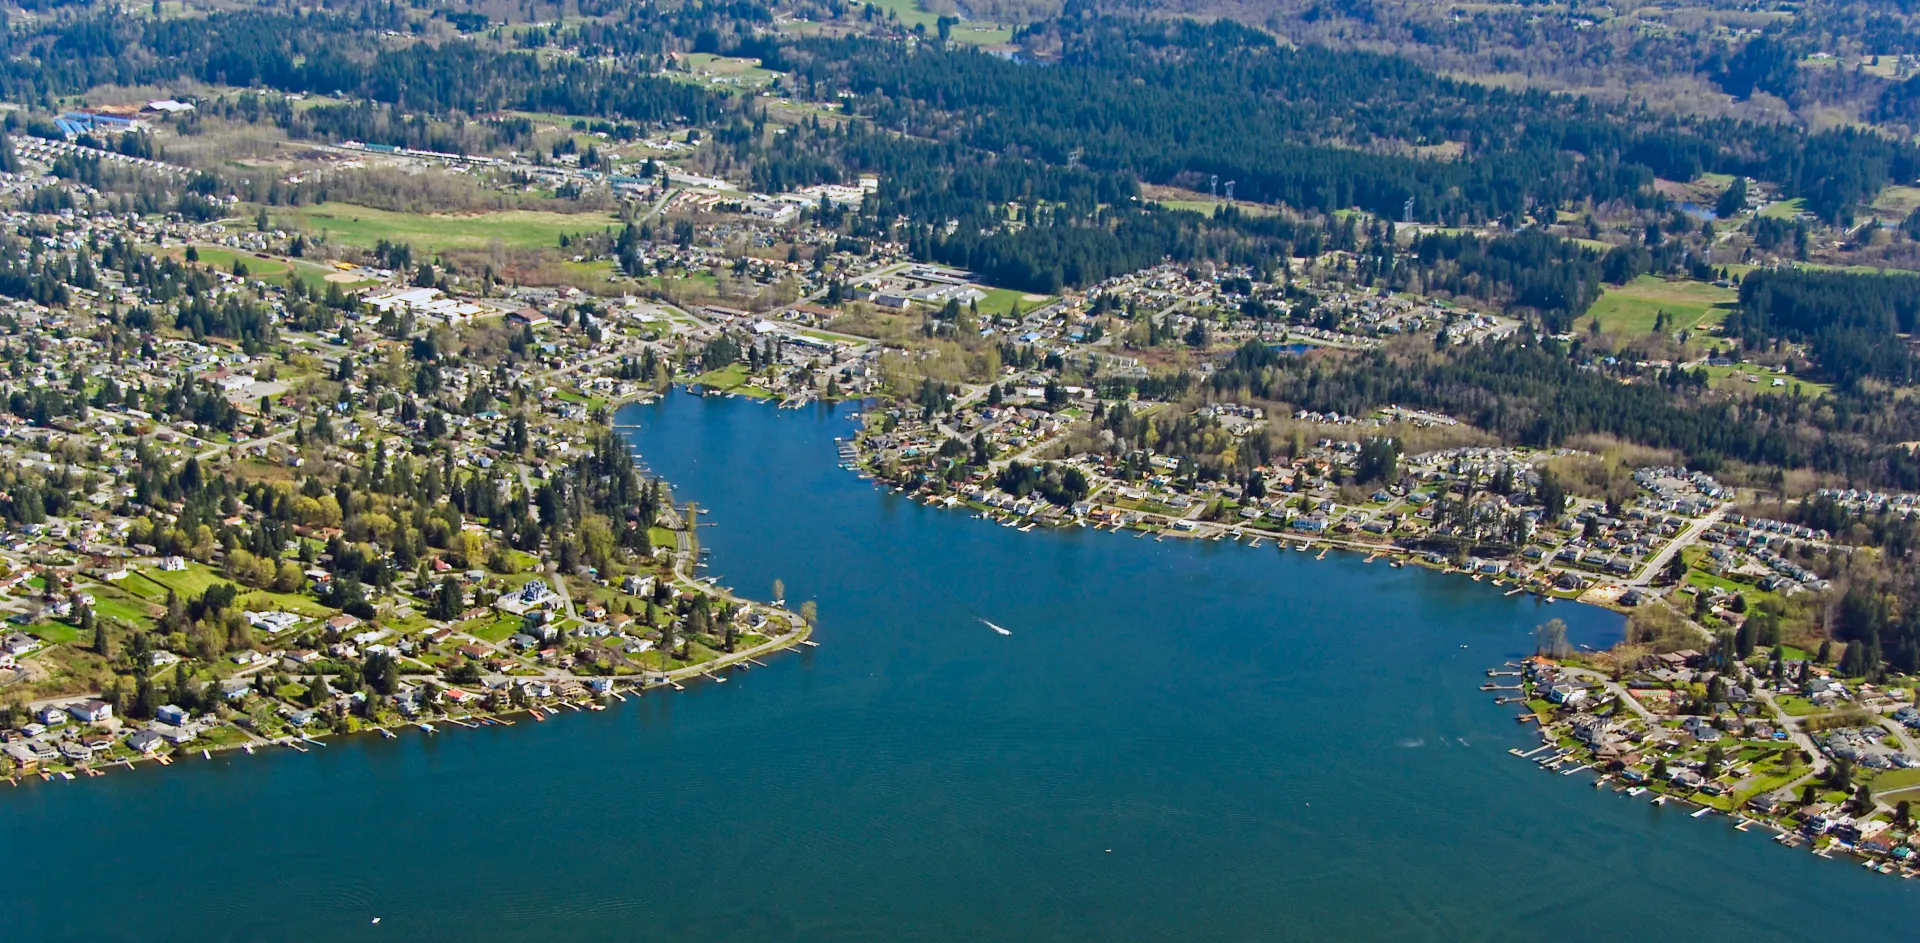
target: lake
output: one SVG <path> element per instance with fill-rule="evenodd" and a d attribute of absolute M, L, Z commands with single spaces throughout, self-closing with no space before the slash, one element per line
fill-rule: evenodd
<path fill-rule="evenodd" d="M 1576 941 L 1677 932 L 1695 940 L 1890 938 L 1920 915 L 1920 886 L 1774 846 L 1764 837 L 1545 773 L 1505 752 L 1536 738 L 1478 688 L 1487 667 L 1530 651 L 1532 626 L 1558 615 L 1582 643 L 1608 644 L 1622 628 L 1617 615 L 1565 603 L 1549 606 L 1472 581 L 1360 559 L 1082 531 L 1025 533 L 887 495 L 837 467 L 833 438 L 853 430 L 845 408 L 782 411 L 751 401 L 678 395 L 618 415 L 644 461 L 703 507 L 701 539 L 724 583 L 760 599 L 782 578 L 790 601 L 818 600 L 820 648 L 784 654 L 729 681 L 508 728 L 330 741 L 328 748 L 182 760 L 170 768 L 0 790 L 0 940 L 501 940 L 822 941 L 1445 939 L 1510 940 L 1541 931 Z"/>

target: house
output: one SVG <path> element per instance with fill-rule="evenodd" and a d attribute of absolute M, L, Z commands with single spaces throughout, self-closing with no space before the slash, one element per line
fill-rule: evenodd
<path fill-rule="evenodd" d="M 177 705 L 167 704 L 158 708 L 155 713 L 155 719 L 160 723 L 183 728 L 188 722 L 189 717 L 187 711 Z"/>
<path fill-rule="evenodd" d="M 102 723 L 112 718 L 112 708 L 110 704 L 100 700 L 90 700 L 77 704 L 71 705 L 66 709 L 76 719 L 85 723 Z"/>
<path fill-rule="evenodd" d="M 1721 737 L 1721 731 L 1714 727 L 1706 717 L 1696 716 L 1689 716 L 1683 724 L 1684 728 L 1700 742 L 1709 743 L 1718 741 Z"/>
<path fill-rule="evenodd" d="M 159 734 L 149 730 L 140 730 L 130 735 L 126 740 L 128 747 L 144 755 L 151 755 L 157 753 L 166 743 L 166 739 Z"/>
<path fill-rule="evenodd" d="M 162 559 L 159 564 L 159 568 L 163 571 L 172 572 L 186 571 L 187 567 L 187 563 L 183 557 L 177 556 L 169 556 Z"/>
<path fill-rule="evenodd" d="M 276 634 L 289 630 L 300 621 L 300 616 L 294 613 L 281 611 L 246 613 L 246 620 L 254 627 L 263 629 L 271 634 Z"/>
<path fill-rule="evenodd" d="M 631 595 L 645 597 L 650 597 L 653 593 L 655 586 L 655 578 L 651 576 L 642 576 L 635 574 L 630 574 L 623 579 L 621 585 L 621 592 Z"/>
<path fill-rule="evenodd" d="M 49 706 L 38 710 L 34 716 L 42 724 L 48 727 L 58 726 L 65 723 L 67 713 L 61 708 Z"/>

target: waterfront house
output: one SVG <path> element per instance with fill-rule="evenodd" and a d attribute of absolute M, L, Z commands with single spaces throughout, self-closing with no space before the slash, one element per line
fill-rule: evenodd
<path fill-rule="evenodd" d="M 159 734 L 149 730 L 140 730 L 130 735 L 126 741 L 129 748 L 144 755 L 151 755 L 158 752 L 165 744 L 165 739 Z"/>

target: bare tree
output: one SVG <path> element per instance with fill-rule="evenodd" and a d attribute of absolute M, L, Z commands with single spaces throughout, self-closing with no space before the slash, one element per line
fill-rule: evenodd
<path fill-rule="evenodd" d="M 1567 627 L 1561 619 L 1555 618 L 1536 627 L 1534 631 L 1536 643 L 1536 653 L 1557 658 L 1571 654 L 1572 648 L 1567 639 Z"/>

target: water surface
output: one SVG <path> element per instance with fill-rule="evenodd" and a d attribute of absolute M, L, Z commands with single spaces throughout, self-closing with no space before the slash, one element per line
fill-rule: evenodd
<path fill-rule="evenodd" d="M 1889 938 L 1919 915 L 1918 886 L 1773 846 L 1762 837 L 1550 776 L 1504 752 L 1533 739 L 1479 688 L 1485 667 L 1528 650 L 1533 625 L 1558 615 L 1581 641 L 1604 645 L 1620 631 L 1617 616 L 1572 604 L 1548 606 L 1474 582 L 1360 559 L 1086 532 L 1029 534 L 900 500 L 835 467 L 833 437 L 852 430 L 844 414 L 681 395 L 619 415 L 645 461 L 704 507 L 713 572 L 755 598 L 783 578 L 791 602 L 818 600 L 822 645 L 720 683 L 512 728 L 333 742 L 327 749 L 183 761 L 170 768 L 0 791 L 0 940 L 499 940 L 822 941 L 1446 939 L 1511 940 L 1543 930 L 1572 941 L 1679 932 L 1691 940 L 1815 939 L 1843 924 L 1850 939 Z"/>

